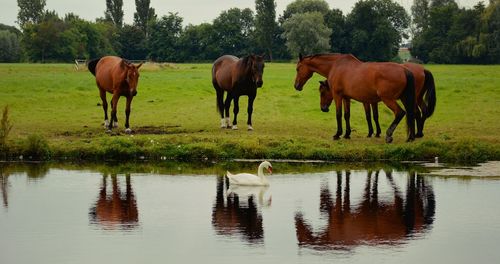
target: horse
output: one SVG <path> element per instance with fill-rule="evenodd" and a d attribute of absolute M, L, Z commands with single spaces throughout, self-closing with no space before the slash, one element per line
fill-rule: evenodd
<path fill-rule="evenodd" d="M 252 54 L 240 59 L 231 55 L 225 55 L 220 57 L 213 63 L 212 72 L 212 84 L 216 91 L 217 101 L 217 109 L 221 116 L 221 128 L 227 128 L 238 129 L 237 124 L 237 117 L 239 110 L 239 97 L 242 95 L 248 95 L 248 121 L 247 119 L 248 130 L 253 130 L 252 123 L 253 104 L 257 94 L 257 88 L 262 87 L 263 83 L 262 77 L 264 68 L 264 60 L 262 56 Z M 232 99 L 234 102 L 234 106 L 233 110 L 234 116 L 232 126 L 230 125 L 229 112 Z M 224 102 L 224 92 L 228 93 Z"/>
<path fill-rule="evenodd" d="M 116 114 L 118 101 L 121 96 L 125 96 L 127 100 L 126 105 L 126 112 L 125 132 L 130 133 L 132 132 L 129 126 L 129 118 L 131 110 L 131 104 L 132 100 L 137 94 L 137 88 L 139 77 L 139 69 L 143 63 L 136 65 L 133 64 L 127 60 L 114 56 L 106 56 L 101 58 L 92 60 L 88 62 L 88 69 L 96 78 L 96 83 L 99 89 L 104 113 L 104 125 L 110 132 L 113 127 L 118 127 L 118 120 Z M 111 102 L 112 109 L 111 114 L 111 122 L 108 122 L 108 116 L 107 112 L 108 104 L 106 98 L 106 92 L 113 94 Z"/>
<path fill-rule="evenodd" d="M 403 65 L 409 69 L 413 74 L 415 79 L 416 101 L 417 106 L 415 110 L 415 118 L 417 126 L 417 131 L 415 137 L 419 138 L 423 137 L 423 130 L 426 119 L 432 115 L 435 109 L 436 101 L 436 96 L 434 78 L 431 72 L 419 64 L 411 63 L 404 63 Z M 377 131 L 375 136 L 380 137 L 380 127 L 378 119 L 378 104 L 372 104 L 364 103 L 365 114 L 368 126 L 369 132 L 367 137 L 371 137 L 373 133 L 373 129 L 371 121 L 370 107 L 373 113 L 373 118 Z"/>
<path fill-rule="evenodd" d="M 300 54 L 296 69 L 297 71 L 294 88 L 301 92 L 305 83 L 312 77 L 313 73 L 317 73 L 328 79 L 329 88 L 336 106 L 337 132 L 332 138 L 337 141 L 342 134 L 342 103 L 344 103 L 346 127 L 344 138 L 350 138 L 350 99 L 366 103 L 376 103 L 381 101 L 393 111 L 395 118 L 387 130 L 386 135 L 386 142 L 391 144 L 393 132 L 402 118 L 406 115 L 408 137 L 407 142 L 415 140 L 415 120 L 414 116 L 415 96 L 414 77 L 410 70 L 396 63 L 384 62 L 362 62 L 350 54 L 318 54 L 304 57 Z M 399 98 L 406 109 L 404 111 L 397 102 Z M 329 105 L 322 105 L 322 111 L 327 112 Z"/>
<path fill-rule="evenodd" d="M 415 80 L 416 103 L 415 114 L 415 118 L 417 126 L 417 131 L 415 137 L 418 138 L 423 137 L 423 131 L 425 120 L 433 114 L 436 103 L 436 96 L 434 78 L 432 74 L 429 70 L 425 69 L 421 65 L 413 63 L 402 64 L 409 69 L 413 73 Z M 374 133 L 371 121 L 371 113 L 373 113 L 373 118 L 376 128 L 376 132 L 375 137 L 380 137 L 381 131 L 378 118 L 378 103 L 363 103 L 366 119 L 368 126 L 368 133 L 367 137 L 371 137 Z M 320 105 L 330 105 L 333 98 L 329 90 L 328 81 L 320 81 L 320 86 L 319 90 L 321 96 Z"/>
<path fill-rule="evenodd" d="M 380 192 L 378 187 L 379 177 L 379 172 L 368 172 L 363 190 L 360 197 L 352 197 L 352 193 L 359 193 L 351 191 L 350 180 L 350 171 L 345 171 L 345 183 L 343 183 L 342 172 L 337 171 L 336 191 L 332 192 L 328 183 L 324 184 L 320 187 L 320 202 L 319 206 L 322 218 L 326 220 L 326 227 L 314 227 L 304 216 L 300 211 L 295 214 L 295 225 L 297 239 L 301 247 L 317 248 L 323 250 L 327 248 L 350 250 L 358 246 L 387 244 L 392 245 L 403 244 L 415 234 L 424 234 L 430 230 L 434 222 L 436 202 L 432 185 L 421 176 L 416 176 L 411 173 L 407 177 L 405 187 L 398 186 L 390 171 L 385 173 L 391 191 Z M 352 200 L 358 201 L 354 204 Z"/>

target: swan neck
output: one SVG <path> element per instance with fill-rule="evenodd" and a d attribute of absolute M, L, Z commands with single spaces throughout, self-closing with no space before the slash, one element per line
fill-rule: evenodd
<path fill-rule="evenodd" d="M 264 178 L 264 176 L 265 176 L 263 171 L 264 167 L 264 164 L 260 164 L 258 168 L 258 175 L 260 178 Z"/>

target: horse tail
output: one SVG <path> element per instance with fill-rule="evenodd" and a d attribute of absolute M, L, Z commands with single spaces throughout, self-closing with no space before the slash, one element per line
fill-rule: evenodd
<path fill-rule="evenodd" d="M 102 58 L 97 58 L 99 59 L 94 59 L 87 62 L 87 67 L 91 73 L 95 76 L 96 74 L 96 66 L 99 61 Z"/>
<path fill-rule="evenodd" d="M 431 117 L 435 109 L 436 101 L 436 95 L 434 78 L 431 72 L 427 70 L 424 70 L 425 75 L 425 79 L 424 86 L 426 90 L 425 98 L 425 102 L 427 106 L 423 111 L 422 115 L 426 118 Z"/>
<path fill-rule="evenodd" d="M 407 82 L 401 98 L 406 110 L 407 114 L 406 118 L 407 122 L 407 128 L 408 132 L 414 132 L 415 130 L 415 109 L 416 103 L 415 96 L 415 81 L 412 72 L 405 68 L 405 73 Z"/>
<path fill-rule="evenodd" d="M 224 90 L 220 88 L 216 79 L 216 71 L 215 69 L 216 63 L 214 63 L 212 69 L 212 84 L 216 91 L 216 102 L 217 112 L 222 115 L 223 115 L 224 107 L 224 99 L 223 101 L 224 94 Z"/>

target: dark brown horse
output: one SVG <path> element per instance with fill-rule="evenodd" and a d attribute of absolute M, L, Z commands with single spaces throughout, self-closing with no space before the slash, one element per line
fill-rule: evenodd
<path fill-rule="evenodd" d="M 341 172 L 337 172 L 336 193 L 332 194 L 328 184 L 322 184 L 320 192 L 320 210 L 327 220 L 325 228 L 314 228 L 305 218 L 303 213 L 297 211 L 295 218 L 296 235 L 300 246 L 324 249 L 350 249 L 362 245 L 396 245 L 404 243 L 413 235 L 427 232 L 434 222 L 436 202 L 432 186 L 421 176 L 416 176 L 411 173 L 407 177 L 406 188 L 402 188 L 394 180 L 390 172 L 386 172 L 387 181 L 393 191 L 379 193 L 379 172 L 368 172 L 364 188 L 360 202 L 351 203 L 350 171 L 346 171 L 344 184 Z"/>
<path fill-rule="evenodd" d="M 348 54 L 319 54 L 305 57 L 300 56 L 297 66 L 297 72 L 295 82 L 295 89 L 301 91 L 304 85 L 307 81 L 315 72 L 327 78 L 330 90 L 336 105 L 337 131 L 333 138 L 338 140 L 342 134 L 342 103 L 344 103 L 346 128 L 345 138 L 350 138 L 351 129 L 350 126 L 350 100 L 353 99 L 365 103 L 376 103 L 381 101 L 394 112 L 395 118 L 386 133 L 386 143 L 392 142 L 392 134 L 402 118 L 406 115 L 408 131 L 408 137 L 407 141 L 413 141 L 415 137 L 415 122 L 414 118 L 415 100 L 415 91 L 413 74 L 406 68 L 396 63 L 365 63 L 360 61 L 352 55 Z M 397 100 L 401 99 L 406 111 L 406 112 L 398 105 Z M 328 111 L 328 106 L 323 106 L 322 111 Z"/>
<path fill-rule="evenodd" d="M 253 104 L 257 94 L 257 88 L 262 87 L 263 83 L 262 77 L 264 68 L 264 60 L 262 56 L 254 55 L 247 56 L 240 59 L 231 55 L 225 55 L 220 57 L 213 63 L 212 74 L 212 82 L 216 91 L 218 112 L 221 114 L 221 128 L 228 128 L 237 129 L 237 115 L 239 111 L 239 97 L 242 95 L 248 95 L 248 121 L 247 119 L 248 130 L 253 130 L 252 123 Z M 234 107 L 233 111 L 234 115 L 232 126 L 231 127 L 229 116 L 229 111 L 232 99 L 234 102 Z M 228 93 L 224 102 L 224 92 Z"/>
<path fill-rule="evenodd" d="M 104 125 L 110 130 L 114 127 L 118 127 L 118 120 L 116 114 L 118 101 L 121 95 L 127 98 L 125 114 L 126 112 L 125 133 L 131 133 L 131 129 L 129 127 L 129 119 L 131 108 L 131 103 L 133 98 L 137 93 L 137 88 L 139 76 L 139 69 L 143 64 L 135 65 L 124 59 L 113 56 L 106 56 L 99 59 L 92 60 L 88 62 L 88 69 L 96 78 L 96 82 L 100 92 L 100 96 L 102 100 L 102 104 L 104 112 Z M 108 122 L 108 116 L 107 112 L 108 104 L 106 98 L 106 92 L 113 94 L 111 102 L 112 111 L 111 112 L 111 122 Z"/>

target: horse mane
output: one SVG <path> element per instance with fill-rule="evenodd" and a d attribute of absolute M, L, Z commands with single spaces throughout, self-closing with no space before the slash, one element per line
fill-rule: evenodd
<path fill-rule="evenodd" d="M 314 58 L 324 56 L 341 56 L 350 57 L 358 61 L 360 61 L 357 57 L 352 54 L 334 53 L 317 53 L 319 54 L 315 54 L 301 57 L 304 59 L 307 58 Z"/>

